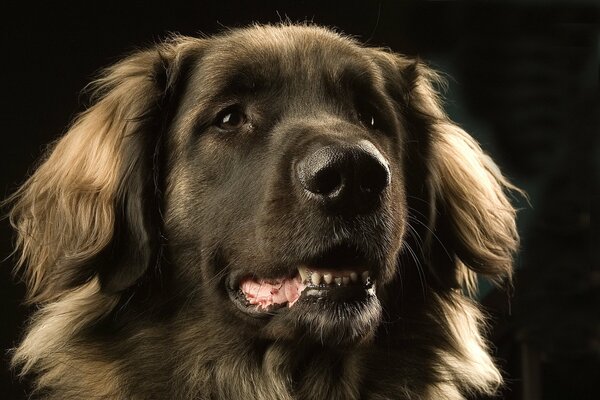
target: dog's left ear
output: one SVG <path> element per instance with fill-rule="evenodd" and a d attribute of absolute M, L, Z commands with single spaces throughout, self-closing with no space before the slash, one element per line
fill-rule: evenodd
<path fill-rule="evenodd" d="M 444 80 L 434 71 L 421 62 L 388 53 L 379 54 L 387 65 L 393 64 L 400 84 L 396 84 L 396 98 L 408 130 L 413 130 L 409 142 L 408 147 L 421 154 L 418 158 L 425 158 L 422 166 L 425 183 L 415 182 L 420 200 L 414 206 L 419 207 L 427 203 L 428 210 L 421 208 L 414 217 L 419 219 L 424 227 L 423 233 L 426 262 L 441 284 L 453 287 L 462 287 L 472 291 L 476 286 L 476 272 L 497 283 L 512 276 L 512 262 L 519 243 L 515 220 L 516 212 L 507 195 L 512 191 L 522 193 L 504 177 L 497 166 L 472 137 L 449 119 L 442 107 L 440 97 L 436 89 Z M 419 168 L 414 158 L 406 169 Z"/>
<path fill-rule="evenodd" d="M 494 162 L 471 136 L 450 120 L 444 112 L 435 85 L 441 81 L 438 74 L 418 61 L 412 68 L 412 87 L 409 96 L 409 105 L 428 127 L 431 139 L 429 182 L 435 211 L 429 224 L 436 237 L 431 238 L 430 251 L 436 251 L 439 256 L 453 259 L 456 284 L 471 290 L 476 286 L 474 271 L 497 283 L 505 279 L 511 280 L 513 257 L 518 248 L 519 240 L 516 225 L 516 211 L 508 197 L 509 191 L 523 193 L 507 180 Z"/>

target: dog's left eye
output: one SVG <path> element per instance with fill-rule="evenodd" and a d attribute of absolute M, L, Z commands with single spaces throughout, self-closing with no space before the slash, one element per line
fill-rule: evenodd
<path fill-rule="evenodd" d="M 378 121 L 374 113 L 372 112 L 361 112 L 357 115 L 360 121 L 364 126 L 368 128 L 377 129 L 378 127 Z"/>
<path fill-rule="evenodd" d="M 368 114 L 366 116 L 362 116 L 361 114 L 361 121 L 368 127 L 375 128 L 376 124 L 375 116 Z"/>
<path fill-rule="evenodd" d="M 247 121 L 247 117 L 240 108 L 236 106 L 232 106 L 225 109 L 219 113 L 216 119 L 216 125 L 223 129 L 228 130 L 232 130 L 241 128 Z"/>

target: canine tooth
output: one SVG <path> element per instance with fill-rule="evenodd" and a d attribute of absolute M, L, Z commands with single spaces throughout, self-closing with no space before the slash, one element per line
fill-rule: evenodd
<path fill-rule="evenodd" d="M 300 266 L 298 269 L 302 282 L 306 282 L 309 277 L 308 269 L 306 267 Z"/>
<path fill-rule="evenodd" d="M 340 277 L 335 277 L 334 280 L 336 284 L 337 286 L 338 284 L 338 286 L 342 284 L 342 278 Z"/>
<path fill-rule="evenodd" d="M 331 284 L 333 278 L 332 274 L 328 273 L 327 273 L 323 275 L 323 278 L 326 284 Z"/>
<path fill-rule="evenodd" d="M 350 278 L 352 281 L 353 282 L 357 282 L 358 280 L 358 276 L 356 272 L 351 272 L 350 277 Z"/>
<path fill-rule="evenodd" d="M 350 277 L 346 276 L 345 275 L 342 279 L 343 286 L 344 285 L 348 285 L 350 282 Z"/>
<path fill-rule="evenodd" d="M 319 285 L 321 281 L 321 277 L 320 273 L 316 272 L 313 272 L 311 276 L 311 281 L 313 285 Z"/>
<path fill-rule="evenodd" d="M 365 283 L 366 283 L 369 277 L 369 273 L 368 271 L 364 271 L 361 276 L 362 277 L 362 281 Z"/>

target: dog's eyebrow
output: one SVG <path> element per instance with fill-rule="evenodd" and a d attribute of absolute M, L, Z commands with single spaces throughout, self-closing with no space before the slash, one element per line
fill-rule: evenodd
<path fill-rule="evenodd" d="M 242 70 L 232 74 L 224 81 L 220 91 L 238 95 L 253 93 L 265 87 L 265 80 L 260 75 L 248 70 Z"/>
<path fill-rule="evenodd" d="M 378 86 L 378 77 L 373 69 L 363 63 L 350 62 L 346 64 L 341 70 L 337 72 L 335 79 L 335 84 L 355 92 L 364 93 L 373 93 Z"/>
<path fill-rule="evenodd" d="M 217 71 L 218 76 L 213 81 L 215 83 L 212 88 L 210 95 L 222 96 L 231 95 L 237 95 L 252 94 L 262 90 L 267 86 L 269 80 L 273 81 L 273 76 L 269 77 L 267 71 L 257 69 L 256 65 L 248 64 L 239 64 L 233 69 Z"/>
<path fill-rule="evenodd" d="M 200 75 L 203 83 L 196 86 L 201 90 L 195 94 L 192 109 L 187 115 L 185 119 L 185 123 L 191 125 L 193 129 L 197 129 L 205 124 L 210 124 L 210 119 L 214 116 L 207 114 L 207 110 L 215 110 L 221 107 L 227 106 L 232 101 L 250 95 L 255 96 L 264 91 L 272 83 L 273 77 L 270 82 L 266 71 L 261 71 L 257 70 L 256 65 L 249 65 L 239 64 L 234 67 L 230 65 L 219 68 L 213 66 L 203 70 Z"/>

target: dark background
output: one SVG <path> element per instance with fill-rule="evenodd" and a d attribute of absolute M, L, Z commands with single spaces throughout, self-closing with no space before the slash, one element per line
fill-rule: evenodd
<path fill-rule="evenodd" d="M 0 196 L 5 197 L 21 183 L 47 144 L 65 132 L 67 124 L 87 103 L 80 91 L 94 77 L 100 67 L 109 65 L 131 50 L 154 43 L 173 31 L 188 35 L 219 32 L 223 26 L 237 26 L 255 22 L 277 22 L 287 16 L 293 21 L 305 20 L 336 27 L 373 45 L 390 47 L 396 51 L 418 56 L 450 75 L 447 108 L 452 117 L 477 138 L 513 181 L 529 193 L 531 205 L 516 199 L 521 208 L 519 225 L 523 244 L 518 260 L 514 295 L 485 288 L 480 298 L 493 317 L 491 337 L 508 382 L 501 399 L 588 399 L 599 398 L 600 356 L 600 98 L 598 85 L 600 57 L 600 5 L 594 1 L 521 1 L 383 1 L 334 3 L 301 1 L 255 2 L 192 2 L 188 5 L 151 5 L 141 1 L 111 5 L 106 3 L 60 6 L 53 2 L 38 5 L 27 2 L 2 5 L 2 98 L 0 133 Z M 25 385 L 8 372 L 6 350 L 15 344 L 29 310 L 21 305 L 24 288 L 10 280 L 12 262 L 9 258 L 0 269 L 0 339 L 3 351 L 0 399 L 22 399 Z M 10 255 L 12 233 L 3 219 L 0 232 L 1 258 Z"/>

